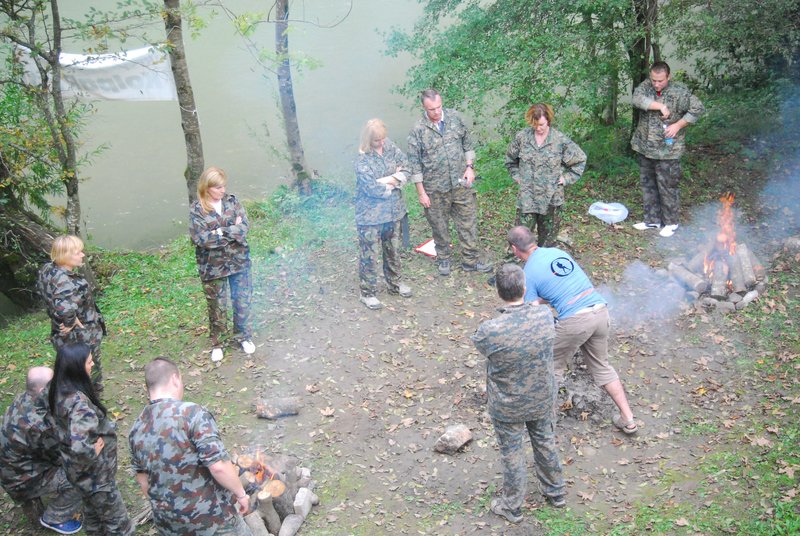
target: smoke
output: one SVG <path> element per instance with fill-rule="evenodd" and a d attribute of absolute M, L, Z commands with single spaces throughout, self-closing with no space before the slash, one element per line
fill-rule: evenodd
<path fill-rule="evenodd" d="M 686 304 L 685 296 L 686 290 L 680 285 L 671 281 L 666 277 L 666 273 L 654 270 L 640 261 L 635 261 L 626 268 L 618 286 L 614 290 L 604 284 L 598 289 L 608 303 L 609 312 L 616 325 L 631 328 L 641 324 L 657 320 L 662 321 L 676 316 Z"/>

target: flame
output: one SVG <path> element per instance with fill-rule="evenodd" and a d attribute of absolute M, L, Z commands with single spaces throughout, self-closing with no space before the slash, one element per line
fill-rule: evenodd
<path fill-rule="evenodd" d="M 723 195 L 720 199 L 722 205 L 718 213 L 718 222 L 720 230 L 717 236 L 717 240 L 728 252 L 732 257 L 735 253 L 736 249 L 736 237 L 734 215 L 733 208 L 732 208 L 735 198 L 734 194 L 729 192 Z"/>

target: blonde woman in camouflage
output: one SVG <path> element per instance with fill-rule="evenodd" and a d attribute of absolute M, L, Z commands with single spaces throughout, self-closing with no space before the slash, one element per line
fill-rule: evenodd
<path fill-rule="evenodd" d="M 524 114 L 529 127 L 519 131 L 507 149 L 505 164 L 511 176 L 519 186 L 517 206 L 517 224 L 524 225 L 537 234 L 537 246 L 542 247 L 553 247 L 559 235 L 565 186 L 579 181 L 585 167 L 586 155 L 569 137 L 552 127 L 555 113 L 549 104 L 535 103 Z"/>
<path fill-rule="evenodd" d="M 227 176 L 221 168 L 209 167 L 200 176 L 197 188 L 197 200 L 190 209 L 190 237 L 196 248 L 196 259 L 208 307 L 212 348 L 211 361 L 216 362 L 223 360 L 222 338 L 227 326 L 226 295 L 229 286 L 233 308 L 233 319 L 234 331 L 243 351 L 247 354 L 254 353 L 255 347 L 251 339 L 250 310 L 252 291 L 250 272 L 251 261 L 247 237 L 249 226 L 245 209 L 234 195 L 226 193 Z"/>
<path fill-rule="evenodd" d="M 360 301 L 369 309 L 378 309 L 383 306 L 376 296 L 377 286 L 378 246 L 382 255 L 382 270 L 390 293 L 409 298 L 412 294 L 410 287 L 400 281 L 400 259 L 399 255 L 400 221 L 407 213 L 401 190 L 407 180 L 408 166 L 406 155 L 388 138 L 385 124 L 379 119 L 370 119 L 362 129 L 358 158 L 355 163 L 356 184 L 355 217 L 359 240 L 359 257 Z"/>
<path fill-rule="evenodd" d="M 92 290 L 88 282 L 78 270 L 83 264 L 85 256 L 83 240 L 73 235 L 62 235 L 54 239 L 50 254 L 52 262 L 46 263 L 40 270 L 37 283 L 37 290 L 44 301 L 51 321 L 51 341 L 56 352 L 66 344 L 84 343 L 89 346 L 94 357 L 94 367 L 92 377 L 95 390 L 99 392 L 103 390 L 100 344 L 106 332 L 105 323 L 93 296 Z"/>

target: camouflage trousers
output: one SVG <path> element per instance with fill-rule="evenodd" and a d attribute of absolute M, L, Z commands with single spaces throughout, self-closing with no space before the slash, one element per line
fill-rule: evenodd
<path fill-rule="evenodd" d="M 517 218 L 516 225 L 524 225 L 537 234 L 537 243 L 538 247 L 555 247 L 560 229 L 562 219 L 561 215 L 562 211 L 562 206 L 556 206 L 550 205 L 546 214 L 532 213 L 522 213 L 517 208 Z"/>
<path fill-rule="evenodd" d="M 76 327 L 66 335 L 55 333 L 51 335 L 51 341 L 57 353 L 60 348 L 69 344 L 82 343 L 87 344 L 90 348 L 93 357 L 94 365 L 91 374 L 91 378 L 96 390 L 103 391 L 102 374 L 102 366 L 100 345 L 104 335 L 104 329 L 102 325 L 93 323 L 85 325 L 83 329 Z"/>
<path fill-rule="evenodd" d="M 221 338 L 227 328 L 227 288 L 229 285 L 233 310 L 233 317 L 234 333 L 239 334 L 243 341 L 251 338 L 250 317 L 250 309 L 252 297 L 252 287 L 250 271 L 246 270 L 241 272 L 224 277 L 202 282 L 208 309 L 211 341 L 213 346 L 217 347 L 221 345 Z"/>
<path fill-rule="evenodd" d="M 450 191 L 442 193 L 438 192 L 427 193 L 430 199 L 430 207 L 424 210 L 426 218 L 431 227 L 438 260 L 446 260 L 451 258 L 451 239 L 449 223 L 452 218 L 462 250 L 462 263 L 475 265 L 479 260 L 477 222 L 477 202 L 475 190 L 471 188 L 457 187 Z"/>
<path fill-rule="evenodd" d="M 506 422 L 492 419 L 500 448 L 504 479 L 502 498 L 507 508 L 515 510 L 522 506 L 527 490 L 527 468 L 524 441 L 526 431 L 533 448 L 534 460 L 542 494 L 549 497 L 559 497 L 566 494 L 564 479 L 555 441 L 554 416 L 550 415 L 542 418 L 524 422 Z"/>
<path fill-rule="evenodd" d="M 383 273 L 390 291 L 397 291 L 400 278 L 401 263 L 399 254 L 400 228 L 400 220 L 377 225 L 358 225 L 357 229 L 359 241 L 359 274 L 361 295 L 365 297 L 374 297 L 377 291 L 377 261 L 378 255 L 377 244 L 381 244 Z"/>
<path fill-rule="evenodd" d="M 83 495 L 84 507 L 83 527 L 87 535 L 95 534 L 102 536 L 114 535 L 127 536 L 135 533 L 135 529 L 129 517 L 120 492 L 115 485 L 109 490 L 99 491 Z"/>
<path fill-rule="evenodd" d="M 644 222 L 665 225 L 674 225 L 679 223 L 679 211 L 680 207 L 679 190 L 679 182 L 681 175 L 680 159 L 659 160 L 649 159 L 639 154 L 640 174 L 640 183 L 643 197 L 644 215 Z"/>
<path fill-rule="evenodd" d="M 53 469 L 47 472 L 42 479 L 42 485 L 33 489 L 27 489 L 23 495 L 11 495 L 14 502 L 21 505 L 31 523 L 38 524 L 39 516 L 49 523 L 58 524 L 68 521 L 82 510 L 82 497 L 80 492 L 74 488 L 67 478 L 64 470 L 60 467 L 53 467 Z M 42 496 L 51 498 L 45 509 L 41 501 Z"/>

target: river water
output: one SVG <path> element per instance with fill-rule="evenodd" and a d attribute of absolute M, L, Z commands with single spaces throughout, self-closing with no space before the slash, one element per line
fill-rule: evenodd
<path fill-rule="evenodd" d="M 292 71 L 300 126 L 308 164 L 323 176 L 350 181 L 361 128 L 368 118 L 379 117 L 386 122 L 390 136 L 405 145 L 405 137 L 420 111 L 416 103 L 392 92 L 392 87 L 403 83 L 406 70 L 414 63 L 409 55 L 393 58 L 384 55 L 385 40 L 381 33 L 394 28 L 409 30 L 422 10 L 416 0 L 309 0 L 291 3 L 291 18 L 312 21 L 291 25 L 290 50 L 317 60 L 323 65 L 313 70 Z M 83 168 L 80 191 L 83 218 L 90 242 L 105 247 L 142 249 L 157 246 L 187 232 L 188 202 L 183 174 L 186 158 L 177 102 L 127 102 L 103 101 L 94 103 L 97 112 L 89 118 L 82 137 L 85 152 L 104 143 L 109 147 Z M 218 13 L 195 40 L 184 26 L 187 57 L 201 125 L 206 165 L 222 166 L 229 175 L 229 190 L 243 198 L 261 198 L 290 180 L 287 162 L 283 157 L 285 144 L 274 74 L 261 70 L 225 14 Z M 272 2 L 265 0 L 229 0 L 225 3 L 233 12 L 265 12 Z M 62 7 L 62 16 L 79 18 L 94 0 L 71 0 Z M 271 51 L 274 45 L 274 25 L 262 23 L 255 34 L 260 44 Z M 151 35 L 163 39 L 163 26 L 154 26 Z M 65 44 L 64 52 L 80 52 L 80 45 Z M 130 41 L 124 47 L 137 48 L 143 44 Z"/>

